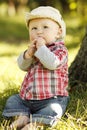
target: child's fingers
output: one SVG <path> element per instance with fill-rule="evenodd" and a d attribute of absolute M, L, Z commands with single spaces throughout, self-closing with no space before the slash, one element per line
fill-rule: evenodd
<path fill-rule="evenodd" d="M 30 48 L 31 46 L 31 48 L 36 46 L 36 39 L 35 39 L 31 42 L 33 43 L 28 44 L 28 48 Z"/>

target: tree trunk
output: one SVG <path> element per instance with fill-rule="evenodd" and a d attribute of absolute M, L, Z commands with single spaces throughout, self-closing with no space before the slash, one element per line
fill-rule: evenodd
<path fill-rule="evenodd" d="M 86 29 L 86 33 L 83 39 L 78 53 L 75 59 L 72 63 L 70 67 L 69 68 L 69 82 L 70 90 L 76 89 L 75 90 L 77 89 L 79 91 L 83 90 L 87 90 L 87 27 Z"/>
<path fill-rule="evenodd" d="M 16 10 L 14 1 L 13 0 L 9 0 L 8 7 L 8 15 L 11 16 L 15 15 L 16 14 Z"/>

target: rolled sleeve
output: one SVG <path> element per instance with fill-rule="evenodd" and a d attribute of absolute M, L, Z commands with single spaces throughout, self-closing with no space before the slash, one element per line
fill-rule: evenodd
<path fill-rule="evenodd" d="M 27 71 L 31 64 L 33 60 L 33 58 L 28 59 L 24 59 L 23 54 L 24 56 L 24 52 L 20 54 L 17 60 L 18 65 L 21 70 L 26 71 Z"/>
<path fill-rule="evenodd" d="M 53 70 L 57 68 L 59 66 L 60 62 L 56 55 L 52 52 L 44 45 L 45 46 L 40 47 L 35 53 L 35 55 L 45 67 L 51 70 Z"/>

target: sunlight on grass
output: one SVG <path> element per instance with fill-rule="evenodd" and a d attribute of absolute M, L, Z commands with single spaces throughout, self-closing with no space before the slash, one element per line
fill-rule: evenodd
<path fill-rule="evenodd" d="M 2 68 L 1 70 L 0 77 L 1 80 L 0 83 L 1 88 L 0 86 L 0 92 L 2 92 L 6 89 L 11 87 L 10 86 L 14 85 L 12 86 L 15 87 L 19 87 L 21 83 L 23 77 L 23 73 L 17 66 L 17 64 L 15 58 L 9 59 L 11 60 L 10 62 L 8 57 L 7 60 L 6 58 L 4 62 L 3 63 L 1 59 L 1 62 L 0 67 Z"/>
<path fill-rule="evenodd" d="M 1 67 L 0 74 L 0 80 L 1 78 L 0 83 L 1 88 L 0 86 L 0 92 L 5 91 L 3 90 L 7 88 L 5 87 L 9 88 L 9 86 L 11 86 L 11 84 L 14 84 L 15 88 L 17 86 L 20 86 L 20 83 L 24 75 L 23 73 L 25 73 L 19 69 L 17 63 L 17 57 L 22 51 L 23 50 L 26 48 L 26 45 L 23 45 L 23 44 L 18 47 L 16 46 L 18 45 L 13 44 L 15 45 L 11 45 L 7 43 L 0 43 L 0 56 L 1 54 L 0 63 L 0 69 Z M 10 85 L 8 84 L 10 83 Z"/>
<path fill-rule="evenodd" d="M 0 57 L 1 55 L 3 59 L 4 58 L 12 56 L 15 57 L 13 56 L 17 56 L 23 51 L 25 50 L 23 49 L 26 49 L 28 45 L 29 44 L 24 42 L 20 44 L 13 43 L 11 44 L 10 42 L 10 44 L 7 42 L 0 42 Z"/>

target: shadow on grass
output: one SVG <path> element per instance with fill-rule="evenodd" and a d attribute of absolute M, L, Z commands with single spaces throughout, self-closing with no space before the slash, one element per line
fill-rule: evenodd
<path fill-rule="evenodd" d="M 70 95 L 70 101 L 68 106 L 68 110 L 70 114 L 77 118 L 85 118 L 82 120 L 87 120 L 87 87 L 84 83 L 83 87 L 82 84 L 77 85 L 79 84 L 76 85 L 70 89 L 72 90 L 69 91 Z"/>
<path fill-rule="evenodd" d="M 0 41 L 5 41 L 6 42 L 13 43 L 17 41 L 17 44 L 20 44 L 22 40 L 23 41 L 24 41 L 28 39 L 28 31 L 26 27 L 27 26 L 23 24 L 25 23 L 20 22 L 22 23 L 18 22 L 17 23 L 16 21 L 9 18 L 9 17 L 7 18 L 1 18 L 0 21 Z M 19 17 L 18 21 L 20 20 L 21 21 Z"/>

